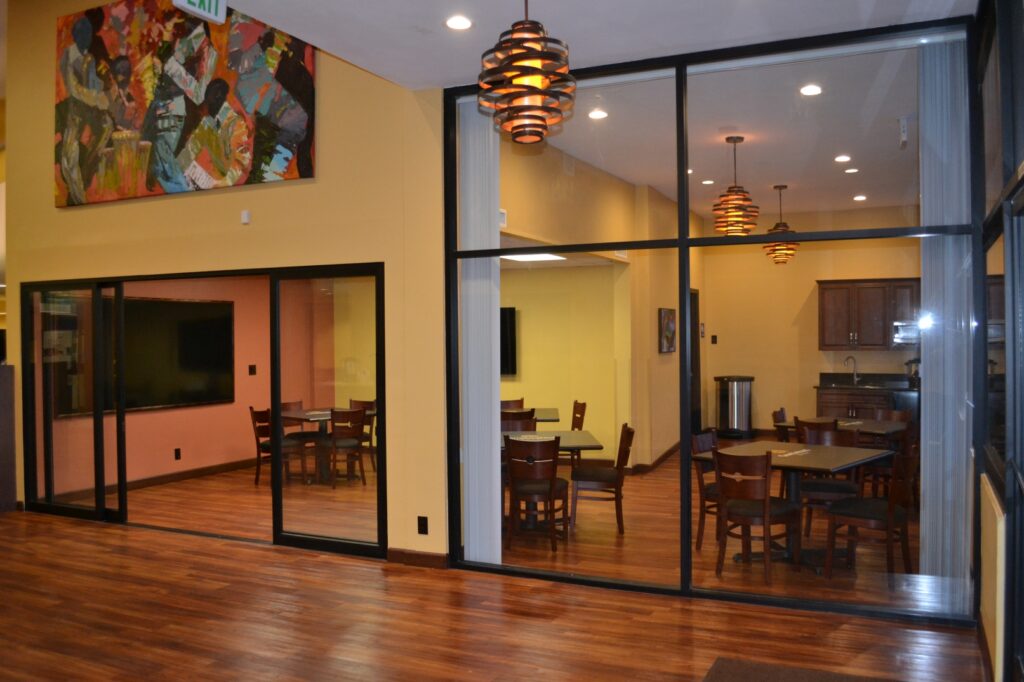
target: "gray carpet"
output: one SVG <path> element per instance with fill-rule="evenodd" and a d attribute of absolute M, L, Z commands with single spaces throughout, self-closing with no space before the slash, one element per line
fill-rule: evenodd
<path fill-rule="evenodd" d="M 810 669 L 776 665 L 728 658 L 718 658 L 704 677 L 704 682 L 896 682 L 891 678 L 870 678 Z"/>

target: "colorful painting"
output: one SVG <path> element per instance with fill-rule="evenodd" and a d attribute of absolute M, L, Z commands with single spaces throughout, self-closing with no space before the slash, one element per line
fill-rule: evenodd
<path fill-rule="evenodd" d="M 55 205 L 70 206 L 139 197 L 312 177 L 314 165 L 314 47 L 231 9 L 224 25 L 211 24 L 175 9 L 169 0 L 124 0 L 60 18 L 57 29 Z"/>
<path fill-rule="evenodd" d="M 675 352 L 676 348 L 676 309 L 658 308 L 658 323 L 659 353 L 668 353 Z"/>

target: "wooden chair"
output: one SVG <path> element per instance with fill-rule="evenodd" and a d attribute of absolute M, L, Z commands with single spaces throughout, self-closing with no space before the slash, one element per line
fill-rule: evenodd
<path fill-rule="evenodd" d="M 271 413 L 270 409 L 262 410 L 255 410 L 252 406 L 248 406 L 253 427 L 256 446 L 256 468 L 254 485 L 258 486 L 260 477 L 262 462 L 271 460 Z M 297 457 L 300 462 L 302 481 L 306 481 L 305 444 L 299 442 L 282 439 L 282 454 L 285 478 L 286 483 L 290 482 L 290 460 Z"/>
<path fill-rule="evenodd" d="M 535 418 L 535 408 L 529 408 L 505 409 L 503 408 L 500 412 L 500 420 L 505 421 L 531 419 Z"/>
<path fill-rule="evenodd" d="M 862 467 L 862 486 L 870 486 L 871 497 L 888 496 L 889 485 L 892 475 L 892 458 L 887 458 Z M 883 436 L 862 436 L 861 445 L 870 447 L 887 448 L 893 447 L 897 450 L 902 450 L 906 440 L 908 444 L 915 444 L 918 440 L 911 434 L 905 431 L 900 437 L 889 439 Z M 878 408 L 870 415 L 873 420 L 880 421 L 903 422 L 909 426 L 912 418 L 911 412 L 907 410 L 891 410 Z M 914 471 L 912 487 L 916 504 L 917 478 L 917 473 Z"/>
<path fill-rule="evenodd" d="M 779 409 L 772 412 L 773 425 L 787 422 L 787 415 L 784 407 L 780 407 Z M 781 442 L 789 442 L 789 429 L 782 426 L 775 426 L 776 436 L 777 440 Z"/>
<path fill-rule="evenodd" d="M 291 441 L 295 441 L 307 444 L 312 444 L 319 439 L 321 435 L 318 430 L 313 430 L 307 431 L 305 427 L 308 421 L 283 417 L 282 420 L 283 432 L 283 437 Z M 304 410 L 302 399 L 297 401 L 290 401 L 281 403 L 281 413 Z"/>
<path fill-rule="evenodd" d="M 583 430 L 584 419 L 587 407 L 586 402 L 574 401 L 572 410 L 571 427 L 571 431 L 579 431 Z M 578 449 L 564 449 L 560 451 L 560 461 L 564 461 L 562 455 L 567 456 L 569 463 L 572 467 L 576 467 L 580 462 L 582 452 Z"/>
<path fill-rule="evenodd" d="M 838 418 L 828 422 L 815 422 L 803 421 L 798 417 L 794 417 L 794 423 L 797 442 L 802 443 L 807 443 L 808 433 L 810 432 L 839 431 Z"/>
<path fill-rule="evenodd" d="M 500 409 L 522 409 L 524 406 L 524 398 L 518 398 L 520 399 L 504 400 L 500 400 Z"/>
<path fill-rule="evenodd" d="M 358 463 L 360 479 L 365 487 L 366 480 L 363 462 L 363 446 L 365 414 L 363 409 L 331 409 L 328 438 L 329 442 L 330 468 L 331 486 L 336 489 L 337 471 L 339 459 L 343 459 L 346 465 L 346 477 L 349 476 L 349 464 Z"/>
<path fill-rule="evenodd" d="M 800 489 L 803 506 L 806 511 L 804 530 L 804 536 L 809 538 L 813 519 L 813 509 L 827 511 L 835 500 L 859 497 L 861 488 L 858 474 L 855 472 L 842 479 L 832 476 L 806 476 L 801 480 Z M 855 431 L 807 430 L 805 434 L 805 443 L 815 445 L 829 445 L 847 447 L 856 447 L 859 441 L 859 432 Z"/>
<path fill-rule="evenodd" d="M 884 499 L 872 498 L 851 498 L 833 502 L 828 512 L 829 521 L 824 572 L 826 578 L 832 577 L 835 544 L 841 528 L 846 527 L 846 533 L 842 536 L 847 542 L 847 567 L 855 568 L 856 545 L 860 542 L 871 542 L 886 545 L 887 572 L 895 572 L 894 544 L 900 542 L 904 572 L 913 573 L 909 544 L 908 516 L 912 499 L 910 488 L 913 473 L 917 469 L 919 453 L 917 444 L 907 444 L 903 450 L 894 456 L 888 497 Z M 883 537 L 861 537 L 860 529 L 882 532 Z"/>
<path fill-rule="evenodd" d="M 614 501 L 616 509 L 616 517 L 619 535 L 624 534 L 623 501 L 623 485 L 625 470 L 631 451 L 635 430 L 624 423 L 620 432 L 619 448 L 613 467 L 594 463 L 581 464 L 573 469 L 571 475 L 573 486 L 571 525 L 574 529 L 578 502 L 581 499 L 601 501 Z M 581 495 L 580 490 L 593 491 L 593 494 Z"/>
<path fill-rule="evenodd" d="M 800 534 L 801 508 L 799 504 L 770 496 L 771 466 L 771 454 L 751 456 L 730 455 L 719 452 L 716 448 L 713 453 L 719 492 L 718 554 L 715 574 L 721 578 L 728 537 L 741 539 L 743 559 L 749 563 L 752 526 L 762 526 L 764 577 L 766 585 L 771 585 L 771 573 L 770 566 L 773 540 L 787 537 L 790 526 L 795 526 L 793 553 L 793 570 L 800 570 Z M 776 524 L 785 524 L 787 531 L 773 536 L 770 527 Z M 738 528 L 742 529 L 739 534 L 733 531 Z"/>
<path fill-rule="evenodd" d="M 372 470 L 376 472 L 376 455 L 377 449 L 374 443 L 375 432 L 376 414 L 373 415 L 367 414 L 367 411 L 376 411 L 376 400 L 361 400 L 349 399 L 349 409 L 360 409 L 364 410 L 364 423 L 363 450 L 369 457 L 371 464 Z"/>
<path fill-rule="evenodd" d="M 501 420 L 500 425 L 502 432 L 532 431 L 536 431 L 536 420 L 532 418 L 524 419 L 517 419 Z"/>
<path fill-rule="evenodd" d="M 539 505 L 543 505 L 545 520 L 550 539 L 552 551 L 557 551 L 557 525 L 561 525 L 563 534 L 567 539 L 569 501 L 567 480 L 557 477 L 557 458 L 559 438 L 526 441 L 505 436 L 505 455 L 509 480 L 510 505 L 505 540 L 505 549 L 510 548 L 513 535 L 521 530 L 520 521 L 522 513 L 539 517 Z M 555 518 L 560 511 L 561 515 L 560 522 Z M 531 505 L 538 505 L 531 509 Z"/>
<path fill-rule="evenodd" d="M 714 474 L 714 461 L 705 461 L 693 459 L 694 471 L 698 486 L 699 508 L 699 517 L 696 541 L 696 550 L 701 550 L 707 513 L 713 515 L 718 519 L 718 486 L 716 482 L 708 482 L 705 478 L 707 474 Z M 718 448 L 717 431 L 712 428 L 691 436 L 691 456 L 697 453 L 712 452 Z"/>

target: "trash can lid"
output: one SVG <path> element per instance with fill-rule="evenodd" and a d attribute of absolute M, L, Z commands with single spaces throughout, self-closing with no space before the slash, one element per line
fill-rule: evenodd
<path fill-rule="evenodd" d="M 755 378 L 752 376 L 729 375 L 725 376 L 720 376 L 714 377 L 714 381 L 727 382 L 752 382 Z"/>

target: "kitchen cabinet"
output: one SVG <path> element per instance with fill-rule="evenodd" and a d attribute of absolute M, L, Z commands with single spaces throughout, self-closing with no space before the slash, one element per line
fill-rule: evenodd
<path fill-rule="evenodd" d="M 834 388 L 819 388 L 817 398 L 817 410 L 818 416 L 843 418 L 851 418 L 872 419 L 875 409 L 893 409 L 893 398 L 892 393 L 887 391 Z"/>
<path fill-rule="evenodd" d="M 840 350 L 851 349 L 876 350 L 889 348 L 891 334 L 888 309 L 889 285 L 886 281 L 843 281 L 819 282 L 819 350 Z"/>
<path fill-rule="evenodd" d="M 893 337 L 893 321 L 917 320 L 920 306 L 920 279 L 903 278 L 899 279 L 855 280 L 819 280 L 819 350 L 886 350 L 894 348 Z"/>

